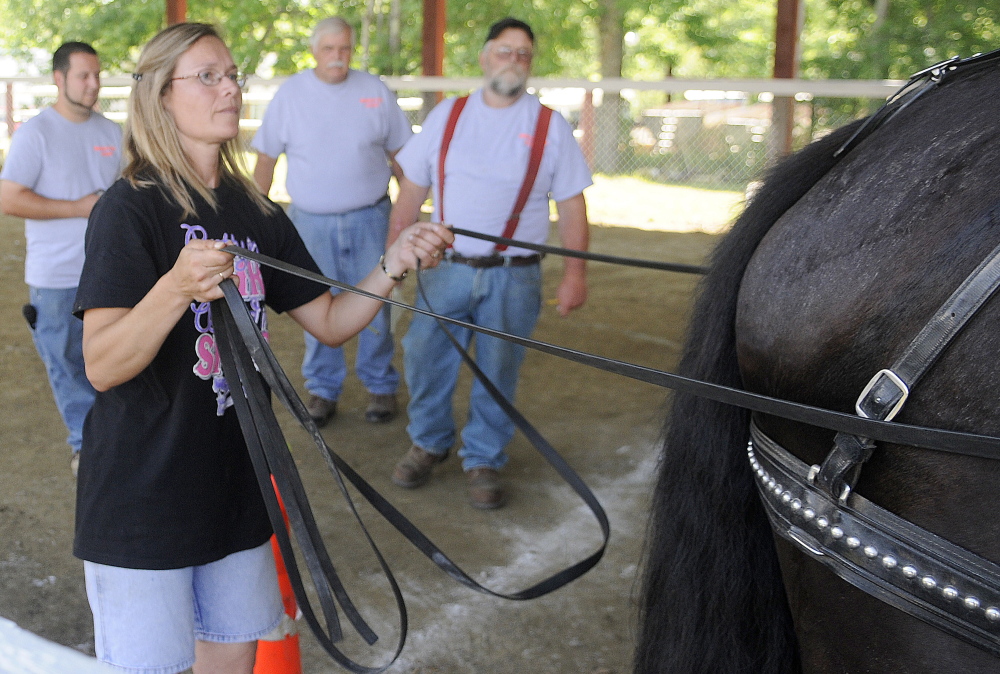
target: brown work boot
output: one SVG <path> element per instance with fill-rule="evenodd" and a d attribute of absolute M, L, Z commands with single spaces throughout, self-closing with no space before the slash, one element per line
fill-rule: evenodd
<path fill-rule="evenodd" d="M 315 395 L 311 395 L 306 407 L 307 412 L 318 427 L 324 427 L 336 414 L 337 400 L 331 400 Z"/>
<path fill-rule="evenodd" d="M 434 465 L 442 462 L 448 457 L 448 452 L 441 454 L 433 454 L 413 444 L 396 465 L 391 478 L 393 483 L 403 488 L 412 489 L 423 485 L 429 480 Z"/>
<path fill-rule="evenodd" d="M 502 507 L 506 501 L 506 495 L 497 470 L 489 468 L 474 468 L 466 472 L 468 483 L 470 504 L 477 509 L 494 509 Z"/>
<path fill-rule="evenodd" d="M 365 412 L 365 419 L 371 423 L 385 423 L 392 419 L 395 415 L 397 411 L 397 398 L 395 393 L 390 394 L 370 394 L 368 407 Z"/>

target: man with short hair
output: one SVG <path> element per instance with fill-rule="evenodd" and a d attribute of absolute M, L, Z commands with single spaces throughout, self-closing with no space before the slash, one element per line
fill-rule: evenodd
<path fill-rule="evenodd" d="M 96 395 L 86 376 L 82 352 L 82 322 L 71 314 L 84 259 L 84 239 L 88 215 L 101 194 L 119 175 L 121 156 L 121 128 L 94 110 L 100 88 L 100 63 L 95 50 L 89 44 L 68 41 L 53 54 L 53 77 L 58 93 L 56 103 L 22 125 L 13 136 L 7 158 L 0 173 L 0 208 L 5 214 L 25 218 L 26 245 L 25 280 L 29 287 L 30 304 L 23 307 L 37 351 L 44 362 L 57 407 L 69 432 L 67 441 L 72 450 L 71 465 L 75 476 L 84 421 Z"/>
<path fill-rule="evenodd" d="M 349 68 L 354 45 L 352 26 L 336 16 L 319 21 L 310 40 L 317 67 L 292 76 L 280 87 L 267 109 L 252 146 L 259 152 L 253 177 L 262 191 L 269 192 L 278 155 L 287 155 L 287 190 L 292 200 L 288 214 L 324 275 L 355 286 L 376 265 L 385 249 L 391 204 L 386 190 L 395 166 L 392 158 L 413 133 L 394 96 L 377 76 Z M 388 307 L 384 308 L 359 336 L 355 368 L 358 377 L 370 393 L 365 418 L 374 423 L 389 421 L 396 412 L 399 375 L 391 363 L 394 351 Z M 322 427 L 333 417 L 347 371 L 342 349 L 325 346 L 305 333 L 306 352 L 301 368 L 310 397 L 306 405 L 311 417 Z"/>
<path fill-rule="evenodd" d="M 527 23 L 510 18 L 497 22 L 490 29 L 479 59 L 486 85 L 465 98 L 445 100 L 430 113 L 421 130 L 396 156 L 405 175 L 391 218 L 390 243 L 403 228 L 415 221 L 430 188 L 435 202 L 434 220 L 468 230 L 539 244 L 546 243 L 549 232 L 549 195 L 556 202 L 562 246 L 586 251 L 590 238 L 583 190 L 592 184 L 591 174 L 568 123 L 525 91 L 534 51 L 534 35 Z M 541 306 L 540 256 L 529 249 L 500 247 L 480 239 L 458 236 L 441 265 L 420 275 L 428 301 L 418 295 L 418 306 L 450 317 L 525 337 L 533 332 Z M 461 358 L 433 318 L 416 314 L 403 341 L 405 373 L 410 396 L 408 432 L 413 444 L 393 470 L 392 482 L 405 488 L 415 488 L 428 481 L 434 465 L 444 460 L 456 439 L 451 405 Z M 501 507 L 507 498 L 498 473 L 508 460 L 504 449 L 514 434 L 514 424 L 477 380 L 472 388 L 468 421 L 461 433 L 463 467 L 467 475 L 470 503 L 481 510 Z M 475 355 L 477 364 L 508 400 L 513 400 L 524 349 L 503 340 L 476 334 Z M 567 256 L 557 295 L 559 313 L 564 317 L 586 301 L 585 262 Z M 466 347 L 472 339 L 471 331 L 451 329 Z"/>

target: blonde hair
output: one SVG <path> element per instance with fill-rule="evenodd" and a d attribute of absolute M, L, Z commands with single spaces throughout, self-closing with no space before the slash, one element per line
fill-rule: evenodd
<path fill-rule="evenodd" d="M 133 76 L 135 80 L 128 102 L 128 115 L 123 138 L 124 169 L 122 175 L 134 187 L 160 186 L 182 209 L 184 217 L 197 215 L 189 189 L 194 189 L 215 211 L 217 204 L 213 191 L 200 176 L 182 148 L 175 121 L 162 104 L 162 96 L 170 85 L 178 59 L 199 40 L 206 37 L 222 38 L 212 25 L 198 23 L 184 23 L 174 25 L 162 31 L 149 41 L 142 50 Z M 275 207 L 257 188 L 248 176 L 244 161 L 244 144 L 238 135 L 222 144 L 220 151 L 220 182 L 226 182 L 244 191 L 265 214 L 273 211 Z"/>

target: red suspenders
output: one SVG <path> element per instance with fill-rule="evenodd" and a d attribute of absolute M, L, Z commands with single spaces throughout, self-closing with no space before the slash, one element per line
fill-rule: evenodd
<path fill-rule="evenodd" d="M 446 223 L 444 211 L 444 203 L 445 161 L 458 119 L 468 100 L 468 96 L 457 98 L 452 108 L 445 128 L 440 150 L 438 165 L 438 184 L 439 188 L 438 201 L 438 208 L 441 222 Z"/>
<path fill-rule="evenodd" d="M 553 110 L 543 105 L 540 110 L 532 142 L 531 152 L 527 169 L 511 214 L 507 221 L 502 237 L 511 238 L 515 231 L 522 212 L 537 176 L 545 146 L 548 128 Z M 468 100 L 468 95 L 456 100 L 450 112 L 443 135 L 438 164 L 438 208 L 441 221 L 445 223 L 444 205 L 445 160 L 460 115 Z M 502 244 L 496 244 L 495 251 L 506 250 L 507 246 Z"/>

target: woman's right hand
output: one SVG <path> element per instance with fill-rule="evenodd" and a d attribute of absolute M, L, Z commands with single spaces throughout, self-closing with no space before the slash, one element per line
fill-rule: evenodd
<path fill-rule="evenodd" d="M 173 291 L 197 302 L 206 302 L 224 297 L 219 284 L 234 273 L 233 255 L 220 250 L 228 245 L 225 241 L 196 239 L 189 242 L 181 251 L 173 267 L 168 273 Z"/>
<path fill-rule="evenodd" d="M 419 222 L 404 229 L 388 248 L 384 260 L 386 273 L 394 277 L 400 277 L 405 273 L 420 267 L 425 269 L 434 267 L 442 260 L 445 249 L 454 242 L 454 234 L 446 224 Z"/>
<path fill-rule="evenodd" d="M 104 391 L 133 378 L 152 362 L 170 331 L 189 308 L 192 301 L 207 302 L 224 296 L 218 284 L 233 274 L 233 255 L 220 251 L 227 243 L 213 240 L 193 240 L 183 248 L 170 271 L 163 275 L 141 301 L 132 308 L 90 308 L 83 315 L 84 328 L 83 345 L 87 376 L 98 391 Z"/>

